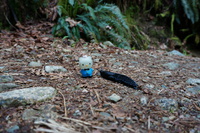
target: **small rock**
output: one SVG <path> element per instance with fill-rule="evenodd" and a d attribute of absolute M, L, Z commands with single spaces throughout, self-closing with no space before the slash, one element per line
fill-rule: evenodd
<path fill-rule="evenodd" d="M 164 89 L 167 89 L 168 87 L 164 85 L 162 85 L 160 86 Z"/>
<path fill-rule="evenodd" d="M 164 110 L 167 110 L 172 111 L 176 110 L 178 106 L 178 102 L 174 99 L 162 98 L 163 99 L 159 99 L 155 100 L 155 104 L 159 106 Z"/>
<path fill-rule="evenodd" d="M 0 70 L 1 70 L 5 68 L 4 66 L 0 66 Z"/>
<path fill-rule="evenodd" d="M 101 43 L 99 44 L 102 48 L 107 49 L 107 46 Z"/>
<path fill-rule="evenodd" d="M 200 79 L 189 78 L 186 82 L 188 84 L 195 85 L 200 84 Z"/>
<path fill-rule="evenodd" d="M 148 98 L 144 96 L 140 98 L 140 101 L 142 105 L 146 105 L 147 103 Z"/>
<path fill-rule="evenodd" d="M 135 68 L 135 66 L 127 66 L 130 68 Z"/>
<path fill-rule="evenodd" d="M 115 47 L 113 43 L 109 41 L 105 41 L 104 43 L 103 41 L 103 45 L 114 47 Z"/>
<path fill-rule="evenodd" d="M 82 91 L 83 93 L 87 93 L 90 92 L 86 89 L 83 89 Z"/>
<path fill-rule="evenodd" d="M 72 39 L 68 39 L 69 42 L 72 47 L 75 43 L 76 44 L 77 43 L 73 40 Z"/>
<path fill-rule="evenodd" d="M 0 83 L 0 92 L 10 89 L 18 87 L 18 86 L 20 86 L 13 83 Z"/>
<path fill-rule="evenodd" d="M 169 118 L 167 117 L 162 117 L 162 121 L 165 122 L 169 120 Z"/>
<path fill-rule="evenodd" d="M 116 58 L 113 58 L 109 59 L 109 62 L 113 62 L 117 59 Z"/>
<path fill-rule="evenodd" d="M 112 117 L 109 113 L 105 112 L 100 112 L 100 116 L 101 115 L 105 117 Z"/>
<path fill-rule="evenodd" d="M 113 94 L 107 98 L 110 98 L 108 99 L 114 102 L 117 102 L 121 100 L 121 97 L 118 95 L 114 93 L 115 94 Z"/>
<path fill-rule="evenodd" d="M 129 62 L 133 64 L 138 64 L 138 62 L 134 61 Z"/>
<path fill-rule="evenodd" d="M 152 54 L 146 54 L 150 57 L 157 58 L 157 56 Z"/>
<path fill-rule="evenodd" d="M 169 116 L 171 117 L 162 117 L 162 121 L 164 122 L 175 119 L 177 117 L 173 116 Z"/>
<path fill-rule="evenodd" d="M 13 80 L 13 76 L 9 75 L 0 75 L 0 83 L 5 82 L 12 82 Z"/>
<path fill-rule="evenodd" d="M 66 72 L 67 70 L 62 66 L 45 66 L 45 71 L 49 73 L 54 72 Z"/>
<path fill-rule="evenodd" d="M 24 111 L 22 115 L 22 119 L 25 120 L 30 120 L 35 119 L 40 116 L 40 111 L 32 109 L 28 109 L 24 110 Z"/>
<path fill-rule="evenodd" d="M 158 74 L 160 75 L 171 76 L 172 75 L 171 71 L 164 71 L 160 73 Z"/>
<path fill-rule="evenodd" d="M 16 133 L 16 130 L 19 130 L 19 126 L 17 125 L 15 125 L 7 129 L 7 132 L 10 133 Z"/>
<path fill-rule="evenodd" d="M 152 84 L 147 84 L 146 83 L 145 88 L 152 89 L 154 88 L 154 85 Z"/>
<path fill-rule="evenodd" d="M 185 56 L 185 55 L 176 50 L 174 50 L 172 51 L 167 53 L 168 55 L 172 55 Z"/>
<path fill-rule="evenodd" d="M 121 66 L 123 64 L 120 62 L 116 62 L 112 65 Z"/>
<path fill-rule="evenodd" d="M 35 61 L 31 62 L 28 64 L 28 66 L 33 67 L 43 66 L 42 65 L 40 62 L 33 62 Z"/>
<path fill-rule="evenodd" d="M 188 88 L 185 90 L 195 95 L 200 93 L 200 85 L 198 86 L 197 86 L 190 88 Z"/>
<path fill-rule="evenodd" d="M 81 110 L 76 110 L 74 114 L 72 115 L 77 116 L 81 116 L 83 114 L 79 111 Z"/>
<path fill-rule="evenodd" d="M 27 88 L 16 90 L 5 92 L 4 93 L 0 93 L 0 106 L 17 106 L 21 105 L 32 104 L 37 102 L 42 101 L 49 99 L 50 99 L 55 96 L 57 90 L 52 87 L 30 87 L 32 88 Z"/>
<path fill-rule="evenodd" d="M 44 119 L 42 120 L 52 119 L 56 119 L 58 116 L 59 115 L 55 112 L 54 111 L 56 110 L 54 105 L 48 104 L 47 105 L 43 105 L 38 109 L 37 110 L 33 109 L 27 109 L 23 112 L 22 117 L 23 120 L 37 120 Z"/>
<path fill-rule="evenodd" d="M 169 63 L 163 64 L 163 66 L 171 70 L 174 70 L 178 68 L 179 66 L 179 64 L 177 63 L 171 62 Z"/>
<path fill-rule="evenodd" d="M 100 59 L 95 59 L 92 61 L 96 62 L 96 63 L 100 61 Z"/>
<path fill-rule="evenodd" d="M 62 48 L 63 52 L 69 53 L 73 51 L 69 49 L 66 49 Z"/>

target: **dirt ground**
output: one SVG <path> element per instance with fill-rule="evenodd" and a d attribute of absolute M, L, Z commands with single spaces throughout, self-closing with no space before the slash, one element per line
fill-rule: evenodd
<path fill-rule="evenodd" d="M 0 75 L 8 74 L 14 76 L 14 83 L 21 85 L 17 89 L 25 88 L 29 87 L 48 86 L 54 87 L 59 91 L 53 99 L 31 105 L 12 107 L 1 107 L 0 112 L 0 132 L 6 132 L 6 129 L 14 125 L 18 125 L 19 129 L 15 132 L 35 132 L 34 129 L 41 127 L 48 129 L 54 128 L 34 124 L 32 120 L 22 120 L 22 114 L 27 109 L 38 109 L 43 105 L 49 104 L 54 106 L 55 111 L 59 117 L 54 120 L 62 125 L 66 124 L 71 128 L 78 132 L 92 132 L 96 133 L 105 132 L 139 132 L 143 133 L 148 132 L 200 132 L 200 119 L 198 115 L 200 114 L 200 104 L 199 93 L 194 95 L 189 95 L 186 88 L 195 87 L 185 82 L 190 78 L 200 78 L 200 58 L 187 56 L 169 56 L 166 51 L 156 50 L 139 51 L 135 50 L 126 50 L 109 46 L 105 48 L 98 44 L 87 43 L 83 41 L 78 42 L 74 47 L 70 46 L 70 41 L 66 39 L 54 38 L 51 34 L 51 30 L 52 24 L 48 22 L 40 22 L 40 23 L 23 26 L 16 32 L 1 31 L 0 36 L 0 66 L 6 67 L 0 73 Z M 140 87 L 139 91 L 125 86 L 102 78 L 99 74 L 98 70 L 105 70 L 122 74 L 132 78 Z M 92 78 L 81 78 L 80 69 L 78 65 L 78 58 L 85 54 L 92 56 L 94 63 L 93 67 L 94 73 Z M 156 100 L 161 98 L 174 99 L 178 104 L 175 110 L 165 110 L 156 104 Z M 67 69 L 67 72 L 55 73 L 46 73 L 43 68 L 48 65 L 62 66 Z M 179 64 L 178 68 L 174 70 L 170 70 L 162 65 L 170 62 L 174 62 Z M 122 99 L 116 103 L 109 100 L 108 96 L 115 94 L 120 96 Z M 27 64 L 32 61 L 39 61 L 44 65 L 40 67 L 31 67 Z M 142 104 L 141 100 L 145 96 L 147 103 Z M 167 75 L 161 73 L 166 71 L 172 73 Z M 189 102 L 183 103 L 186 98 Z M 169 118 L 166 122 L 163 118 Z M 76 115 L 75 112 L 82 112 Z M 182 107 L 186 107 L 185 111 Z M 64 117 L 69 119 L 61 118 Z"/>

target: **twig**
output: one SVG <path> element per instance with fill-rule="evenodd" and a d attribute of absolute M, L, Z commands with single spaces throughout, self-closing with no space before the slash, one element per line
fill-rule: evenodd
<path fill-rule="evenodd" d="M 150 123 L 151 125 L 150 120 L 150 116 L 148 116 L 148 130 L 150 130 Z"/>
<path fill-rule="evenodd" d="M 75 122 L 82 123 L 89 126 L 92 126 L 92 124 L 87 122 L 76 119 L 64 117 L 58 117 L 66 120 L 70 120 Z"/>
<path fill-rule="evenodd" d="M 101 100 L 100 100 L 98 92 L 95 90 L 94 89 L 95 94 L 96 94 L 99 105 L 101 102 Z"/>
<path fill-rule="evenodd" d="M 4 15 L 8 23 L 16 30 L 18 29 L 14 26 L 13 25 L 7 17 L 5 13 L 4 14 Z"/>
<path fill-rule="evenodd" d="M 95 115 L 94 112 L 93 108 L 92 107 L 90 103 L 89 107 L 90 105 L 90 110 L 91 110 L 93 117 Z"/>
<path fill-rule="evenodd" d="M 157 94 L 159 95 L 164 89 L 161 89 Z"/>
<path fill-rule="evenodd" d="M 42 127 L 35 129 L 36 133 L 38 130 L 38 132 L 42 132 L 55 133 L 80 133 L 74 130 L 76 129 L 70 127 L 70 125 L 67 125 L 63 123 L 58 123 L 53 120 L 49 119 L 48 118 L 47 122 L 41 121 L 37 121 L 33 123 L 39 125 L 44 125 L 50 128 L 51 129 L 47 129 Z"/>
<path fill-rule="evenodd" d="M 63 99 L 64 108 L 65 116 L 66 118 L 67 116 L 67 114 L 66 103 L 64 95 L 58 90 L 58 92 L 62 95 Z"/>
<path fill-rule="evenodd" d="M 193 103 L 195 107 L 199 112 L 200 110 L 200 108 L 194 103 Z"/>
<path fill-rule="evenodd" d="M 152 100 L 157 99 L 154 97 L 151 99 L 150 99 L 147 105 L 148 107 L 149 105 L 150 104 Z"/>

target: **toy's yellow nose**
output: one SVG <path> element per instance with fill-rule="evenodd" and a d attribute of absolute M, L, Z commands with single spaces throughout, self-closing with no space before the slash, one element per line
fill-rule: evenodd
<path fill-rule="evenodd" d="M 88 65 L 85 66 L 88 67 Z"/>

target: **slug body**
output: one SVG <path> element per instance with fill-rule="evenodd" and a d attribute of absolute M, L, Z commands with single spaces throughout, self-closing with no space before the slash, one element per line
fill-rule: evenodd
<path fill-rule="evenodd" d="M 100 70 L 100 75 L 104 78 L 108 80 L 110 80 L 114 82 L 120 83 L 135 89 L 138 89 L 138 86 L 135 81 L 128 77 L 124 75 L 120 74 L 107 71 L 104 71 Z"/>

